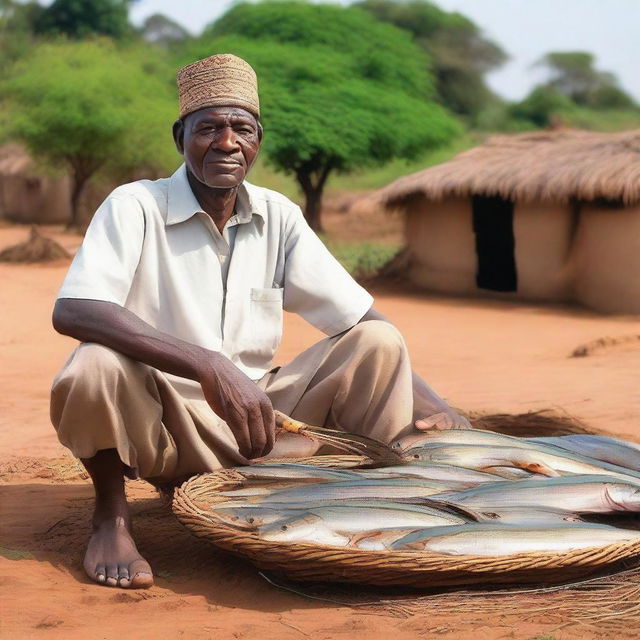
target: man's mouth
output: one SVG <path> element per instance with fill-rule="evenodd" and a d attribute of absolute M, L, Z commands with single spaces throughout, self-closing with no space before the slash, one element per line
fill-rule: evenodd
<path fill-rule="evenodd" d="M 237 161 L 233 160 L 225 159 L 219 159 L 215 160 L 211 160 L 206 162 L 206 164 L 215 164 L 219 165 L 236 166 L 241 166 L 241 163 Z"/>

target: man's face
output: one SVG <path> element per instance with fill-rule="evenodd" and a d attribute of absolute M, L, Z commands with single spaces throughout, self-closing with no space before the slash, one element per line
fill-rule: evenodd
<path fill-rule="evenodd" d="M 257 156 L 262 136 L 262 129 L 254 116 L 246 110 L 236 107 L 211 107 L 194 112 L 174 124 L 174 139 L 179 152 L 183 155 L 186 165 L 196 179 L 211 188 L 226 189 L 237 187 L 244 179 Z"/>

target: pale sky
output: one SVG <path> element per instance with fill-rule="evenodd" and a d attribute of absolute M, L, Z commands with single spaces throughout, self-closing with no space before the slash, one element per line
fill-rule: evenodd
<path fill-rule="evenodd" d="M 640 102 L 640 0 L 435 0 L 435 4 L 448 11 L 458 11 L 469 17 L 510 55 L 510 61 L 487 78 L 490 85 L 499 95 L 511 100 L 521 99 L 528 93 L 532 86 L 544 79 L 543 70 L 530 68 L 543 55 L 550 51 L 584 50 L 595 54 L 597 69 L 615 73 L 624 89 Z M 163 13 L 194 33 L 200 32 L 204 26 L 213 21 L 233 4 L 232 0 L 139 0 L 131 6 L 131 20 L 138 25 L 152 13 Z M 346 0 L 342 0 L 341 4 L 351 4 Z"/>

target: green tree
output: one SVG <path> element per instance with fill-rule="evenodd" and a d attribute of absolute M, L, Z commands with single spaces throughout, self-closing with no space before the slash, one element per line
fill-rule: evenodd
<path fill-rule="evenodd" d="M 568 97 L 577 105 L 595 108 L 628 108 L 634 105 L 633 101 L 618 85 L 618 81 L 614 74 L 597 70 L 594 65 L 594 56 L 587 52 L 576 51 L 572 52 L 549 52 L 536 64 L 546 67 L 551 74 L 547 86 L 551 87 Z"/>
<path fill-rule="evenodd" d="M 231 52 L 244 58 L 255 68 L 259 78 L 262 116 L 265 127 L 264 151 L 269 162 L 277 169 L 294 175 L 305 197 L 304 214 L 313 229 L 322 230 L 321 211 L 322 194 L 328 178 L 333 172 L 348 173 L 369 167 L 382 165 L 395 158 L 415 158 L 427 149 L 448 142 L 459 130 L 459 125 L 439 106 L 432 101 L 433 90 L 424 55 L 407 34 L 392 26 L 378 21 L 359 9 L 294 2 L 238 4 L 207 30 L 189 50 L 185 62 L 218 52 Z"/>
<path fill-rule="evenodd" d="M 369 12 L 377 18 L 393 24 L 410 32 L 418 45 L 429 55 L 431 67 L 435 76 L 438 94 L 445 105 L 457 113 L 467 116 L 475 116 L 485 107 L 497 99 L 484 80 L 484 74 L 502 65 L 507 59 L 505 52 L 496 44 L 483 36 L 480 30 L 471 20 L 457 12 L 446 12 L 430 2 L 419 0 L 364 0 L 356 5 Z"/>
<path fill-rule="evenodd" d="M 575 105 L 570 98 L 556 88 L 548 86 L 538 86 L 523 100 L 512 105 L 509 110 L 511 116 L 518 120 L 524 120 L 533 124 L 537 127 L 547 127 L 553 124 L 554 120 L 559 117 L 565 116 L 575 108 Z"/>
<path fill-rule="evenodd" d="M 128 11 L 130 0 L 54 0 L 54 2 L 44 9 L 35 22 L 35 29 L 37 33 L 47 35 L 65 35 L 72 38 L 80 39 L 93 35 L 103 35 L 117 39 L 121 39 L 131 34 L 132 30 L 128 20 Z"/>
<path fill-rule="evenodd" d="M 16 0 L 0 0 L 0 69 L 6 68 L 15 60 L 28 52 L 29 48 L 33 46 L 33 35 L 35 23 L 44 9 L 35 1 L 23 3 Z"/>
<path fill-rule="evenodd" d="M 17 61 L 9 71 L 1 88 L 8 102 L 10 135 L 24 142 L 34 157 L 53 167 L 69 169 L 72 179 L 70 226 L 78 226 L 79 200 L 86 184 L 98 171 L 119 178 L 134 170 L 165 170 L 175 165 L 177 159 L 171 139 L 170 126 L 176 111 L 166 64 L 157 56 L 132 47 L 121 51 L 108 39 L 82 42 L 59 41 L 40 45 L 27 57 Z"/>

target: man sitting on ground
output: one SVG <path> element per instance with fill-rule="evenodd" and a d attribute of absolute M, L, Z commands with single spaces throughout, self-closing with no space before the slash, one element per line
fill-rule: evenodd
<path fill-rule="evenodd" d="M 116 188 L 97 211 L 60 290 L 52 318 L 56 330 L 81 342 L 52 384 L 51 417 L 61 442 L 82 460 L 94 484 L 96 499 L 92 534 L 83 564 L 90 579 L 110 586 L 141 587 L 153 584 L 152 570 L 135 546 L 124 488 L 124 477 L 141 477 L 155 483 L 167 483 L 195 474 L 247 463 L 247 459 L 267 455 L 304 455 L 310 453 L 292 436 L 275 439 L 274 408 L 309 424 L 330 426 L 389 442 L 415 428 L 470 426 L 412 372 L 405 344 L 399 332 L 372 308 L 373 298 L 347 274 L 307 225 L 299 208 L 280 194 L 245 182 L 263 137 L 255 73 L 246 62 L 232 55 L 216 55 L 184 67 L 179 73 L 180 116 L 173 126 L 174 141 L 185 162 L 169 179 L 139 181 Z M 270 364 L 281 337 L 283 310 L 295 312 L 329 336 L 277 370 Z"/>

